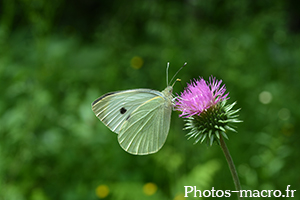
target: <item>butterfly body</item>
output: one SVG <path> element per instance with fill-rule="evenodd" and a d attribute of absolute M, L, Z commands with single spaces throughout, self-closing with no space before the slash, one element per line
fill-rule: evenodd
<path fill-rule="evenodd" d="M 154 153 L 158 151 L 162 147 L 166 140 L 169 130 L 171 117 L 171 113 L 173 108 L 172 86 L 169 86 L 161 92 L 149 89 L 137 89 L 113 92 L 104 95 L 95 100 L 92 104 L 92 109 L 98 118 L 109 128 L 114 132 L 118 134 L 118 141 L 121 147 L 126 151 L 132 154 L 139 155 L 144 155 Z"/>

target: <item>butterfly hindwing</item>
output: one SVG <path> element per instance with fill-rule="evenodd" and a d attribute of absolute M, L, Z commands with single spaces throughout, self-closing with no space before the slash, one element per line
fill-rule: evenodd
<path fill-rule="evenodd" d="M 112 92 L 104 95 L 99 98 L 92 103 L 92 109 L 98 118 L 108 127 L 115 133 L 119 133 L 121 127 L 125 120 L 129 118 L 130 114 L 141 105 L 147 101 L 158 96 L 159 96 L 159 92 L 153 90 L 145 89 L 135 89 L 133 90 L 129 90 L 116 92 Z"/>
<path fill-rule="evenodd" d="M 157 152 L 161 148 L 165 142 L 169 131 L 172 108 L 172 104 L 171 101 L 167 99 L 162 94 L 153 98 L 145 102 L 134 110 L 125 121 L 121 127 L 118 137 L 118 141 L 123 149 L 132 154 L 143 155 Z"/>

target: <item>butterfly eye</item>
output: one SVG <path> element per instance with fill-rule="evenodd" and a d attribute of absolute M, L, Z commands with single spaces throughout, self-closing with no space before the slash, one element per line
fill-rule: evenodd
<path fill-rule="evenodd" d="M 171 93 L 173 92 L 173 87 L 168 87 L 168 92 Z"/>
<path fill-rule="evenodd" d="M 123 106 L 120 110 L 120 113 L 123 114 L 127 111 Z"/>

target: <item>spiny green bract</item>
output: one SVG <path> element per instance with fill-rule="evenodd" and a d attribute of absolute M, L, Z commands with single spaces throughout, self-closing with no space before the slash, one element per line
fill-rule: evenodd
<path fill-rule="evenodd" d="M 232 127 L 232 123 L 236 123 L 243 122 L 237 119 L 239 115 L 237 114 L 240 109 L 232 110 L 232 109 L 236 102 L 226 105 L 226 100 L 225 100 L 211 107 L 203 112 L 199 115 L 195 115 L 190 117 L 185 120 L 185 126 L 184 130 L 190 129 L 190 132 L 186 135 L 190 138 L 196 138 L 195 143 L 202 143 L 206 140 L 208 145 L 212 145 L 215 141 L 219 144 L 220 135 L 227 139 L 228 139 L 226 132 L 229 130 L 235 132 L 237 131 Z"/>

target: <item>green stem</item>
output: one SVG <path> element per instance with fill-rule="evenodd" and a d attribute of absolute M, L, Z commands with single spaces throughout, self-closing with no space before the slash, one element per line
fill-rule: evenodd
<path fill-rule="evenodd" d="M 231 156 L 229 151 L 224 140 L 222 136 L 220 134 L 220 145 L 226 158 L 228 165 L 232 175 L 236 190 L 237 191 L 241 191 L 241 188 L 240 183 L 236 169 Z M 240 192 L 238 192 L 238 199 L 241 200 L 244 198 L 239 196 Z"/>

